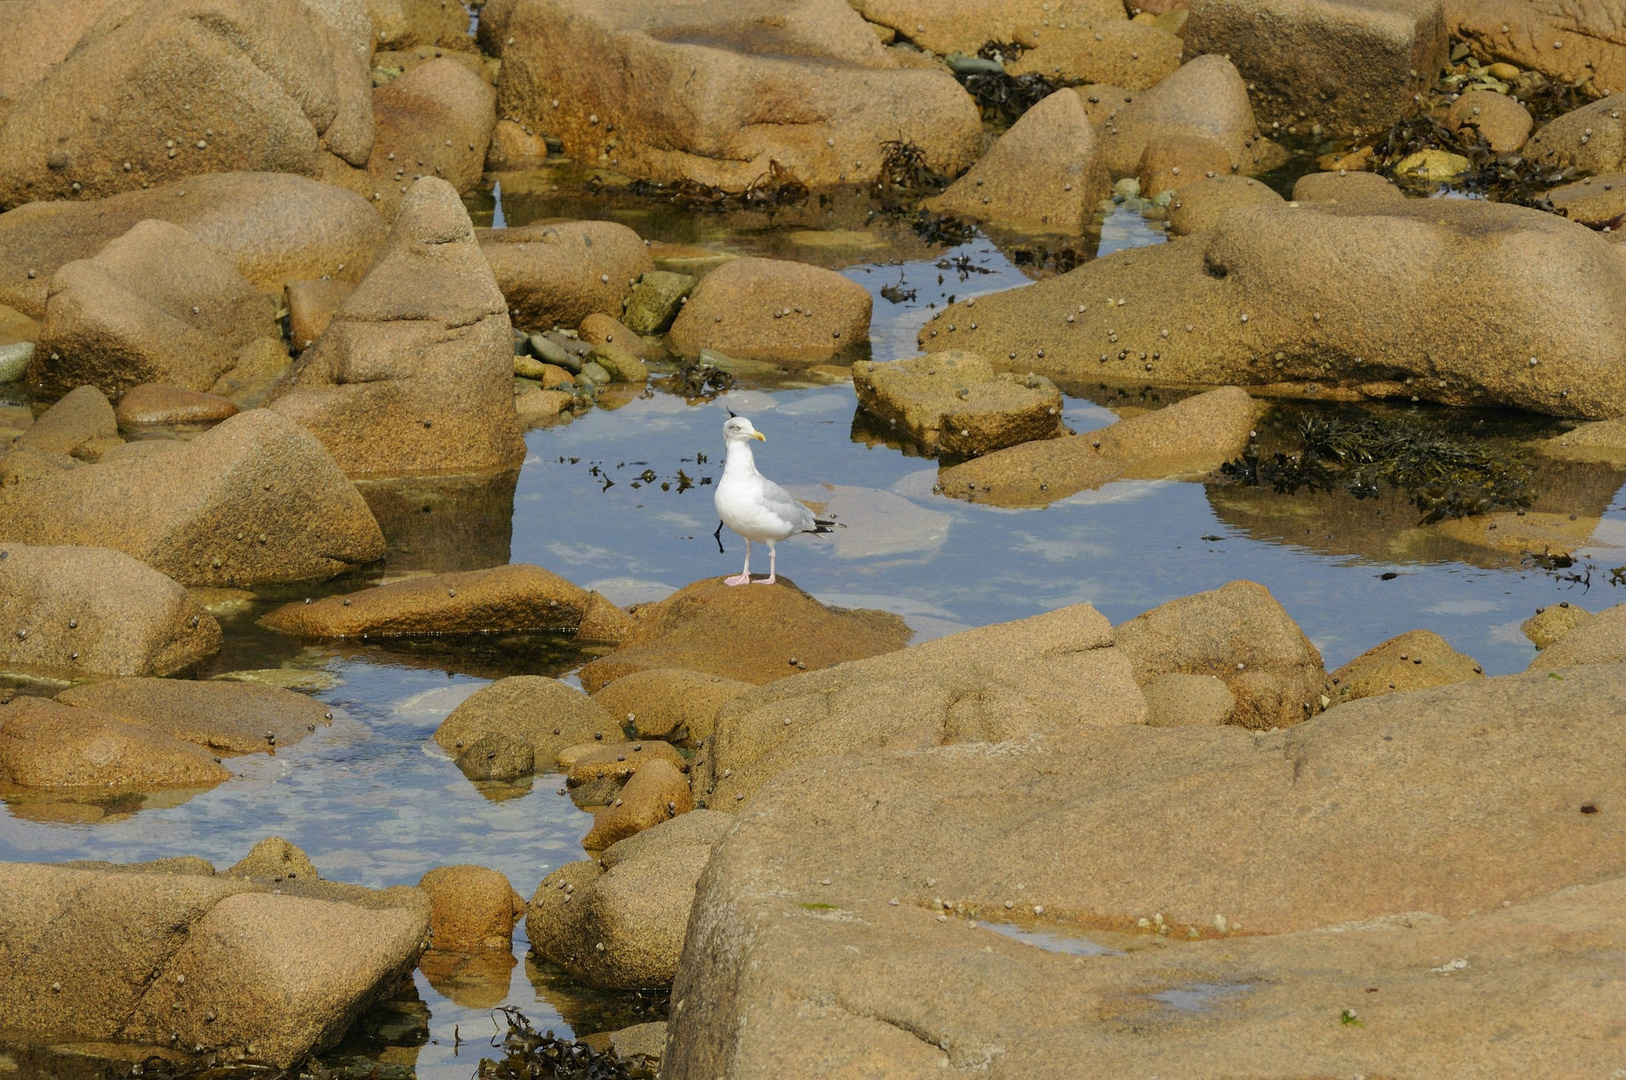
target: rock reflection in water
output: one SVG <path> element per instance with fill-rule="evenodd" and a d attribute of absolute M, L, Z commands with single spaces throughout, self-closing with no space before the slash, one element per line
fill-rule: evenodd
<path fill-rule="evenodd" d="M 385 567 L 390 574 L 418 571 L 446 572 L 481 569 L 509 563 L 517 469 L 487 475 L 428 477 L 356 482 L 358 488 L 386 536 Z"/>

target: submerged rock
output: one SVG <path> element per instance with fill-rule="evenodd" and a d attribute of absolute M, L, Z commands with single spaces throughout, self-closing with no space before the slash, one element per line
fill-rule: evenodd
<path fill-rule="evenodd" d="M 76 708 L 40 698 L 21 696 L 0 707 L 0 781 L 29 788 L 123 790 L 160 787 L 209 788 L 232 776 L 205 748 L 144 725 L 126 723 L 91 709 Z"/>
<path fill-rule="evenodd" d="M 1002 506 L 1044 505 L 1082 490 L 1093 489 L 1118 479 L 1155 479 L 1206 474 L 1240 453 L 1248 444 L 1258 410 L 1246 391 L 1226 386 L 1086 433 L 1012 447 L 939 471 L 938 488 L 947 496 Z"/>
<path fill-rule="evenodd" d="M 1425 90 L 1446 62 L 1449 40 L 1441 0 L 1400 0 L 1380 6 L 1346 0 L 1309 7 L 1286 0 L 1193 0 L 1184 32 L 1190 54 L 1226 54 L 1248 82 L 1265 123 L 1279 123 L 1282 128 L 1335 137 L 1373 135 L 1387 130 L 1395 121 L 1420 111 L 1415 95 Z"/>
<path fill-rule="evenodd" d="M 691 356 L 710 348 L 741 359 L 766 359 L 781 363 L 818 363 L 868 340 L 872 300 L 865 288 L 837 272 L 805 264 L 762 258 L 738 258 L 722 264 L 699 282 L 670 327 L 668 346 L 679 355 Z"/>
<path fill-rule="evenodd" d="M 0 539 L 33 544 L 90 544 L 123 550 L 184 584 L 235 586 L 325 578 L 378 558 L 385 550 L 382 534 L 363 500 L 314 438 L 274 413 L 257 408 L 237 415 L 188 442 L 163 443 L 163 449 L 45 475 L 0 489 Z"/>
<path fill-rule="evenodd" d="M 588 221 L 553 223 L 477 232 L 481 249 L 508 304 L 511 318 L 517 327 L 540 330 L 576 327 L 592 314 L 620 317 L 634 280 L 654 269 L 643 240 L 630 228 L 614 222 Z"/>
<path fill-rule="evenodd" d="M 235 682 L 148 678 L 115 678 L 74 687 L 57 695 L 57 702 L 95 710 L 129 723 L 147 726 L 227 754 L 274 750 L 298 743 L 314 730 L 331 725 L 332 709 L 311 697 L 274 687 Z"/>
<path fill-rule="evenodd" d="M 644 831 L 605 850 L 599 862 L 583 861 L 569 863 L 542 879 L 530 903 L 525 929 L 535 951 L 587 984 L 611 989 L 670 985 L 677 966 L 697 882 L 715 843 L 733 819 L 721 813 L 695 811 Z"/>
<path fill-rule="evenodd" d="M 50 394 L 88 383 L 113 396 L 141 383 L 163 383 L 195 391 L 209 391 L 235 368 L 244 368 L 243 377 L 275 373 L 287 364 L 287 355 L 274 320 L 274 307 L 230 262 L 176 224 L 147 219 L 110 243 L 91 259 L 65 264 L 53 278 L 39 342 L 30 369 L 30 380 Z"/>
<path fill-rule="evenodd" d="M 1603 795 L 1622 784 L 1626 667 L 1483 680 L 1343 705 L 1295 730 L 1261 737 L 1233 729 L 1107 728 L 1053 747 L 955 747 L 812 762 L 784 775 L 742 812 L 702 877 L 676 982 L 665 1074 L 677 1080 L 783 1073 L 786 1062 L 820 1061 L 823 1070 L 931 1077 L 998 1046 L 1005 1075 L 1042 1078 L 1116 1078 L 1155 1068 L 1163 1075 L 1379 1076 L 1402 1061 L 1429 1072 L 1473 1066 L 1489 1073 L 1585 1073 L 1596 1056 L 1591 1033 L 1614 1022 L 1614 1001 L 1586 988 L 1615 983 L 1611 954 L 1625 943 L 1626 843 Z M 1485 1040 L 1485 1024 L 1519 1026 L 1519 1039 Z"/>
<path fill-rule="evenodd" d="M 957 350 L 923 357 L 884 363 L 860 361 L 853 364 L 853 381 L 860 408 L 922 446 L 928 454 L 971 456 L 1056 436 L 1062 430 L 1061 394 L 1047 378 L 996 372 L 985 358 Z"/>
<path fill-rule="evenodd" d="M 428 894 L 432 910 L 430 930 L 433 943 L 436 949 L 511 949 L 513 925 L 525 911 L 526 903 L 501 872 L 476 865 L 461 864 L 432 869 L 419 880 L 418 887 Z"/>
<path fill-rule="evenodd" d="M 981 150 L 981 127 L 977 106 L 945 69 L 902 66 L 844 0 L 749 0 L 723 5 L 672 5 L 656 0 L 631 0 L 608 7 L 588 0 L 516 0 L 502 17 L 501 50 L 503 69 L 497 113 L 559 137 L 567 153 L 581 161 L 600 161 L 624 174 L 663 181 L 691 180 L 737 192 L 761 181 L 775 188 L 782 173 L 807 186 L 869 181 L 879 175 L 885 141 L 917 144 L 936 168 L 951 175 L 965 169 Z"/>
<path fill-rule="evenodd" d="M 703 742 L 711 733 L 718 710 L 725 704 L 752 688 L 751 683 L 700 672 L 678 669 L 647 669 L 630 673 L 607 684 L 592 695 L 611 717 L 623 718 L 626 725 L 633 728 L 639 738 L 683 739 L 691 743 Z"/>
<path fill-rule="evenodd" d="M 601 597 L 541 568 L 524 564 L 512 564 L 483 570 L 415 577 L 344 595 L 333 595 L 312 603 L 294 602 L 276 608 L 261 619 L 261 624 L 288 633 L 321 638 L 387 637 L 547 630 L 575 632 L 597 611 Z M 597 618 L 596 627 L 601 631 L 608 626 L 608 620 Z"/>
<path fill-rule="evenodd" d="M 1345 664 L 1331 674 L 1331 698 L 1340 703 L 1364 698 L 1464 682 L 1483 677 L 1483 669 L 1473 658 L 1457 652 L 1441 636 L 1425 630 L 1413 630 L 1381 643 Z"/>
<path fill-rule="evenodd" d="M 1320 653 L 1264 586 L 1248 581 L 1235 581 L 1222 588 L 1172 600 L 1114 628 L 1118 651 L 1132 666 L 1135 682 L 1143 687 L 1167 672 L 1217 676 L 1236 697 L 1236 708 L 1230 723 L 1253 729 L 1288 727 L 1302 722 L 1317 713 L 1325 677 Z"/>
<path fill-rule="evenodd" d="M 1078 94 L 1066 89 L 1053 93 L 1028 110 L 969 171 L 941 194 L 923 202 L 923 208 L 970 221 L 1023 231 L 1079 235 L 1092 218 L 1098 203 L 1110 193 L 1107 169 L 1097 136 Z"/>
<path fill-rule="evenodd" d="M 272 394 L 268 407 L 315 433 L 350 477 L 491 472 L 517 466 L 524 453 L 512 404 L 512 334 L 505 301 L 475 240 L 468 215 L 452 186 L 428 176 L 414 184 L 372 269 L 333 316 L 333 321 Z"/>
<path fill-rule="evenodd" d="M 1113 648 L 1113 630 L 1090 605 L 1078 604 L 1032 618 L 970 630 L 901 650 L 774 682 L 736 698 L 720 710 L 711 744 L 705 754 L 705 795 L 709 805 L 729 811 L 791 766 L 833 754 L 849 754 L 877 747 L 905 750 L 960 743 L 1021 743 L 1034 735 L 1146 722 L 1146 705 L 1122 648 Z"/>
<path fill-rule="evenodd" d="M 77 677 L 101 675 L 171 675 L 216 654 L 223 638 L 220 626 L 185 589 L 163 574 L 126 554 L 101 548 L 64 546 L 33 546 L 0 542 L 0 662 L 8 670 L 55 672 Z"/>
<path fill-rule="evenodd" d="M 89 259 L 144 220 L 159 220 L 178 225 L 215 253 L 227 259 L 259 292 L 280 292 L 286 281 L 330 277 L 351 281 L 360 280 L 386 233 L 384 224 L 361 196 L 326 183 L 282 173 L 228 172 L 199 176 L 96 200 L 27 203 L 0 216 L 0 301 L 40 319 L 44 315 L 48 290 L 57 270 L 72 261 Z"/>
<path fill-rule="evenodd" d="M 583 693 L 559 681 L 541 676 L 510 676 L 481 689 L 455 708 L 433 734 L 435 742 L 454 758 L 486 735 L 497 735 L 529 743 L 538 764 L 550 765 L 563 748 L 585 742 L 621 743 L 626 740 L 619 723 Z"/>
<path fill-rule="evenodd" d="M 1602 418 L 1626 415 L 1626 296 L 1621 295 L 1626 253 L 1588 229 L 1527 208 L 1464 200 L 1407 200 L 1393 204 L 1321 204 L 1233 209 L 1197 241 L 1121 251 L 1053 279 L 948 307 L 937 322 L 978 319 L 983 351 L 1004 367 L 1096 383 L 1275 384 L 1280 392 L 1307 393 L 1337 387 L 1373 396 L 1514 407 L 1551 415 Z M 1502 272 L 1458 283 L 1454 266 L 1502 264 Z M 921 348 L 941 352 L 950 343 L 921 332 Z M 1524 253 L 1515 261 L 1501 258 L 1509 249 Z"/>
<path fill-rule="evenodd" d="M 760 684 L 844 661 L 901 649 L 911 634 L 902 618 L 887 612 L 822 605 L 781 576 L 778 587 L 730 587 L 713 578 L 694 583 L 663 600 L 638 608 L 632 629 L 615 652 L 590 662 L 581 672 L 582 685 L 591 692 L 634 672 L 655 669 L 680 668 Z"/>

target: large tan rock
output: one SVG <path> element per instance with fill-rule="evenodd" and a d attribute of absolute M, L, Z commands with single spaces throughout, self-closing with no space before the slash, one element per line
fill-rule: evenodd
<path fill-rule="evenodd" d="M 853 380 L 860 407 L 899 435 L 917 442 L 930 454 L 976 455 L 1055 436 L 1061 432 L 1061 394 L 1048 379 L 996 372 L 987 360 L 971 352 L 956 351 L 885 363 L 858 361 L 853 366 Z"/>
<path fill-rule="evenodd" d="M 1490 149 L 1498 154 L 1515 152 L 1525 144 L 1533 125 L 1533 120 L 1528 110 L 1511 96 L 1483 89 L 1463 94 L 1450 106 L 1445 125 L 1453 131 L 1482 136 Z"/>
<path fill-rule="evenodd" d="M 1231 723 L 1255 729 L 1295 726 L 1318 712 L 1325 675 L 1319 652 L 1264 586 L 1248 581 L 1235 581 L 1222 588 L 1172 600 L 1118 626 L 1114 631 L 1120 653 L 1128 657 L 1137 684 L 1143 685 L 1168 672 L 1212 675 L 1224 681 L 1237 700 Z"/>
<path fill-rule="evenodd" d="M 601 850 L 619 841 L 693 810 L 694 806 L 689 780 L 679 768 L 666 760 L 655 758 L 643 763 L 627 781 L 617 796 L 598 814 L 592 829 L 582 842 L 587 850 Z"/>
<path fill-rule="evenodd" d="M 1009 369 L 1108 383 L 1275 384 L 1278 393 L 1309 393 L 1339 387 L 1373 396 L 1519 408 L 1550 415 L 1602 418 L 1626 415 L 1626 286 L 1621 285 L 1626 252 L 1589 229 L 1528 208 L 1464 200 L 1407 200 L 1392 204 L 1321 204 L 1233 209 L 1199 240 L 1117 252 L 1060 277 L 948 307 L 939 320 L 978 319 L 984 353 Z M 1506 267 L 1498 276 L 1458 280 L 1449 267 L 1488 263 Z M 922 331 L 921 348 L 941 352 L 949 344 Z M 1124 297 L 1126 305 L 1103 304 L 1102 297 Z"/>
<path fill-rule="evenodd" d="M 76 260 L 89 259 L 143 220 L 154 219 L 177 224 L 214 252 L 226 258 L 261 292 L 280 292 L 285 281 L 331 277 L 355 282 L 365 272 L 385 234 L 385 225 L 359 195 L 315 180 L 280 173 L 234 172 L 199 176 L 96 200 L 29 203 L 0 215 L 0 300 L 36 318 L 43 318 L 48 291 L 57 269 Z"/>
<path fill-rule="evenodd" d="M 350 594 L 330 596 L 310 604 L 294 602 L 275 609 L 262 618 L 262 624 L 287 633 L 326 638 L 380 637 L 535 630 L 577 631 L 598 607 L 603 598 L 537 566 L 511 564 L 490 569 L 410 578 Z M 595 620 L 598 633 L 615 629 L 603 618 Z M 625 631 L 631 620 L 624 615 L 619 626 Z"/>
<path fill-rule="evenodd" d="M 901 66 L 845 0 L 746 0 L 726 5 L 646 0 L 518 0 L 506 16 L 498 113 L 561 139 L 567 154 L 590 163 L 600 160 L 625 174 L 663 181 L 687 179 L 740 192 L 778 168 L 808 186 L 870 181 L 880 173 L 884 142 L 899 140 L 919 145 L 932 165 L 951 175 L 966 168 L 981 151 L 981 124 L 975 104 L 945 69 Z"/>
<path fill-rule="evenodd" d="M 614 653 L 590 662 L 581 672 L 582 685 L 591 693 L 632 672 L 654 669 L 681 668 L 760 685 L 786 676 L 903 648 L 911 634 L 901 617 L 876 610 L 835 608 L 820 603 L 781 577 L 779 587 L 739 588 L 723 585 L 720 579 L 706 579 L 689 585 L 658 603 L 640 607 L 632 630 Z"/>
<path fill-rule="evenodd" d="M 334 160 L 322 176 L 369 199 L 386 221 L 395 217 L 414 182 L 424 175 L 444 179 L 460 193 L 471 191 L 480 181 L 495 119 L 493 108 L 495 93 L 489 84 L 462 62 L 444 56 L 416 66 L 373 93 L 373 105 L 377 136 L 365 168 L 353 170 Z"/>
<path fill-rule="evenodd" d="M 0 206 L 76 195 L 104 196 L 202 173 L 249 169 L 316 175 L 327 152 L 358 165 L 365 162 L 374 136 L 366 64 L 343 34 L 299 0 L 122 0 L 102 6 L 102 17 L 88 23 L 61 61 L 40 71 L 30 86 L 19 86 L 0 131 Z M 26 16 L 14 29 L 29 33 Z M 26 5 L 36 13 L 52 5 Z"/>
<path fill-rule="evenodd" d="M 505 302 L 474 238 L 468 215 L 452 186 L 428 176 L 414 184 L 371 270 L 334 315 L 329 326 L 273 393 L 268 407 L 313 432 L 348 475 L 355 477 L 489 472 L 517 466 L 524 453 L 512 404 L 512 335 Z"/>
<path fill-rule="evenodd" d="M 611 717 L 621 718 L 642 738 L 669 738 L 699 743 L 711 734 L 718 710 L 725 704 L 752 688 L 753 684 L 710 674 L 678 669 L 650 669 L 634 672 L 609 683 L 592 695 Z"/>
<path fill-rule="evenodd" d="M 1011 447 L 939 471 L 938 489 L 951 497 L 1003 506 L 1042 506 L 1082 490 L 1096 488 L 1117 479 L 1154 479 L 1207 474 L 1235 456 L 1247 446 L 1258 410 L 1245 390 L 1226 386 L 1086 433 Z"/>
<path fill-rule="evenodd" d="M 1150 88 L 1179 68 L 1185 44 L 1179 36 L 1160 26 L 1110 17 L 1101 22 L 1079 20 L 1070 15 L 1064 26 L 1054 19 L 1051 25 L 1025 37 L 1030 46 L 1006 66 L 1010 76 L 1037 74 L 1062 82 L 1106 83 L 1137 91 Z"/>
<path fill-rule="evenodd" d="M 241 410 L 228 398 L 204 392 L 188 390 L 165 384 L 144 383 L 131 388 L 121 397 L 117 413 L 118 423 L 127 428 L 212 424 L 228 418 Z"/>
<path fill-rule="evenodd" d="M 1362 698 L 1464 682 L 1483 677 L 1483 668 L 1471 657 L 1457 652 L 1440 636 L 1424 629 L 1401 634 L 1368 650 L 1333 672 L 1330 678 L 1332 700 L 1341 703 Z"/>
<path fill-rule="evenodd" d="M 1249 84 L 1263 121 L 1303 133 L 1343 136 L 1380 133 L 1401 118 L 1420 111 L 1415 96 L 1429 86 L 1446 61 L 1449 43 L 1445 16 L 1437 0 L 1205 0 L 1192 0 L 1185 36 L 1188 53 L 1229 55 Z"/>
<path fill-rule="evenodd" d="M 543 879 L 532 898 L 526 920 L 526 933 L 535 951 L 589 985 L 612 988 L 664 986 L 673 980 L 698 881 L 717 839 L 729 821 L 726 815 L 697 811 L 657 825 L 605 850 L 601 862 L 581 861 L 566 864 Z"/>
<path fill-rule="evenodd" d="M 578 326 L 591 314 L 620 317 L 633 282 L 654 267 L 644 243 L 632 229 L 618 223 L 588 221 L 525 226 L 499 230 L 477 230 L 481 248 L 509 305 L 511 318 L 518 327 L 537 330 Z"/>
<path fill-rule="evenodd" d="M 119 443 L 117 416 L 107 398 L 94 386 L 80 385 L 65 394 L 16 439 L 14 447 L 49 454 L 62 454 L 95 461 L 108 449 Z"/>
<path fill-rule="evenodd" d="M 273 413 L 258 409 L 241 413 L 188 442 L 172 444 L 160 451 L 49 474 L 0 490 L 0 540 L 42 545 L 69 544 L 111 547 L 135 557 L 184 584 L 234 586 L 329 577 L 382 556 L 384 539 L 366 505 L 315 438 Z"/>
<path fill-rule="evenodd" d="M 1520 623 L 1521 632 L 1540 650 L 1549 647 L 1578 626 L 1592 618 L 1592 612 L 1565 602 L 1536 610 L 1536 614 Z"/>
<path fill-rule="evenodd" d="M 1171 234 L 1178 236 L 1200 232 L 1216 225 L 1222 216 L 1233 208 L 1258 205 L 1279 206 L 1285 201 L 1274 189 L 1252 177 L 1225 175 L 1216 172 L 1210 177 L 1205 169 L 1203 174 L 1184 179 L 1175 189 L 1175 194 L 1169 205 L 1167 219 Z"/>
<path fill-rule="evenodd" d="M 1296 179 L 1292 192 L 1293 200 L 1299 202 L 1339 202 L 1377 201 L 1400 202 L 1405 196 L 1390 178 L 1372 172 L 1339 170 L 1307 174 Z"/>
<path fill-rule="evenodd" d="M 121 790 L 162 787 L 207 788 L 229 779 L 231 774 L 203 747 L 146 726 L 128 724 L 90 709 L 75 708 L 41 698 L 21 696 L 0 707 L 0 780 L 17 786 L 35 788 Z"/>
<path fill-rule="evenodd" d="M 1072 90 L 1058 90 L 1028 110 L 969 171 L 941 194 L 924 202 L 924 208 L 975 222 L 1027 232 L 1081 234 L 1110 188 L 1105 160 L 1080 96 Z"/>
<path fill-rule="evenodd" d="M 276 325 L 274 304 L 239 273 L 231 263 L 179 226 L 158 220 L 143 220 L 92 258 L 66 264 L 53 277 L 40 338 L 29 370 L 30 381 L 48 393 L 62 393 L 75 386 L 91 385 L 114 397 L 141 383 L 162 383 L 205 392 L 240 364 L 257 369 L 267 354 L 286 364 L 286 352 Z"/>
<path fill-rule="evenodd" d="M 332 709 L 310 697 L 281 688 L 239 682 L 130 677 L 110 679 L 76 686 L 57 695 L 57 702 L 98 711 L 127 723 L 142 725 L 211 748 L 217 753 L 244 753 L 279 749 L 299 742 L 318 727 L 331 725 Z"/>
<path fill-rule="evenodd" d="M 91 547 L 42 547 L 0 542 L 0 663 L 8 670 L 34 670 L 78 676 L 113 675 L 169 675 L 193 666 L 218 651 L 223 636 L 219 625 L 185 589 L 163 574 L 121 552 Z"/>
<path fill-rule="evenodd" d="M 1250 175 L 1263 162 L 1253 160 L 1263 156 L 1255 118 L 1244 80 L 1230 60 L 1220 55 L 1197 56 L 1145 93 L 1130 95 L 1133 100 L 1120 104 L 1121 96 L 1104 98 L 1103 105 L 1111 105 L 1105 119 L 1097 121 L 1100 149 L 1113 179 L 1136 175 L 1148 146 L 1173 138 L 1199 139 L 1211 144 L 1240 172 Z"/>
<path fill-rule="evenodd" d="M 1346 704 L 1295 730 L 1262 737 L 1233 729 L 1108 728 L 1056 747 L 959 747 L 818 761 L 785 774 L 743 811 L 702 877 L 675 986 L 666 1075 L 681 1080 L 734 1076 L 933 1076 L 996 1059 L 1000 1075 L 1053 1079 L 1136 1075 L 1292 1077 L 1454 1073 L 1585 1075 L 1617 1013 L 1619 977 L 1604 967 L 1626 937 L 1621 907 L 1626 825 L 1602 795 L 1626 780 L 1614 749 L 1626 739 L 1626 667 L 1492 679 Z"/>
<path fill-rule="evenodd" d="M 974 55 L 986 42 L 1011 42 L 1045 35 L 1064 28 L 1058 24 L 1082 25 L 1125 21 L 1123 6 L 1104 0 L 916 0 L 858 0 L 852 5 L 870 22 L 890 28 L 921 47 L 939 54 L 958 52 Z"/>
<path fill-rule="evenodd" d="M 533 750 L 536 762 L 547 767 L 565 747 L 593 741 L 620 743 L 626 741 L 619 722 L 579 691 L 559 681 L 541 676 L 513 676 L 500 680 L 476 692 L 454 709 L 434 733 L 435 742 L 454 758 L 481 737 L 496 735 L 526 742 Z"/>
<path fill-rule="evenodd" d="M 696 355 L 706 347 L 740 359 L 762 359 L 782 363 L 819 363 L 868 340 L 872 303 L 871 295 L 862 286 L 834 271 L 801 263 L 761 258 L 739 258 L 726 262 L 706 276 L 694 290 L 672 324 L 667 338 L 670 350 L 683 355 Z"/>
<path fill-rule="evenodd" d="M 1559 669 L 1575 665 L 1626 664 L 1626 603 L 1599 611 L 1592 618 L 1578 621 L 1571 629 L 1539 652 L 1529 665 L 1531 671 Z"/>
<path fill-rule="evenodd" d="M 1111 625 L 1089 605 L 1081 604 L 1024 620 L 961 632 L 910 648 L 771 683 L 733 700 L 719 712 L 712 742 L 704 755 L 705 795 L 710 806 L 729 810 L 788 768 L 826 755 L 852 753 L 879 747 L 908 749 L 950 744 L 1021 742 L 1033 735 L 1146 722 L 1146 705 L 1124 650 L 1115 647 Z"/>
<path fill-rule="evenodd" d="M 1619 17 L 1605 4 L 1561 4 L 1545 0 L 1453 0 L 1445 5 L 1448 30 L 1468 44 L 1476 57 L 1485 62 L 1505 62 L 1574 84 L 1588 81 L 1590 92 L 1606 94 L 1626 90 L 1626 37 L 1622 33 Z"/>
<path fill-rule="evenodd" d="M 417 886 L 428 894 L 432 907 L 430 928 L 434 946 L 438 949 L 492 949 L 511 950 L 513 925 L 525 910 L 525 902 L 501 872 L 480 866 L 464 864 L 433 869 L 423 876 Z"/>

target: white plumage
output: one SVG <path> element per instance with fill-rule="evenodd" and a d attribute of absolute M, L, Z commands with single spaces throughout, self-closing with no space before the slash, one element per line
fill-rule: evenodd
<path fill-rule="evenodd" d="M 828 523 L 817 520 L 811 510 L 795 499 L 783 488 L 757 471 L 749 442 L 753 440 L 767 441 L 745 417 L 731 417 L 723 426 L 726 450 L 725 468 L 714 495 L 714 505 L 723 523 L 746 541 L 745 564 L 741 575 L 725 578 L 725 585 L 740 585 L 750 583 L 750 551 L 752 541 L 768 544 L 770 554 L 770 574 L 759 584 L 773 584 L 776 580 L 776 543 L 800 532 L 828 532 Z"/>

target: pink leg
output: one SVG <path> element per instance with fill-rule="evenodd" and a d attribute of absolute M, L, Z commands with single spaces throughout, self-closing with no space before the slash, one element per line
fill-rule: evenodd
<path fill-rule="evenodd" d="M 775 568 L 776 558 L 776 548 L 774 542 L 770 541 L 768 544 L 770 551 L 770 572 L 767 578 L 760 580 L 754 583 L 768 585 L 776 584 L 776 572 Z"/>
<path fill-rule="evenodd" d="M 740 575 L 724 578 L 724 585 L 735 586 L 751 583 L 750 566 L 751 543 L 747 539 L 745 549 L 745 557 L 744 568 Z"/>

